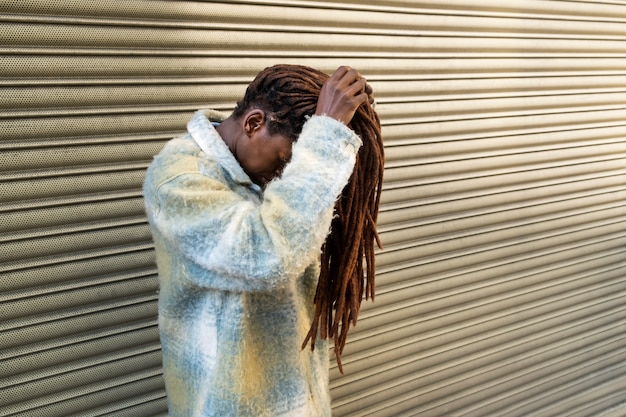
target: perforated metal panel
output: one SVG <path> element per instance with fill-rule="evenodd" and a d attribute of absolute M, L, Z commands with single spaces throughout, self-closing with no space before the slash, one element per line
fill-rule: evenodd
<path fill-rule="evenodd" d="M 480 416 L 626 416 L 626 309 L 623 302 L 626 277 L 626 1 L 493 0 L 235 1 L 0 0 L 0 416 L 166 416 L 156 317 L 157 282 L 150 234 L 144 218 L 141 188 L 145 167 L 168 139 L 180 134 L 192 112 L 201 107 L 230 110 L 256 72 L 279 61 L 310 65 L 330 72 L 341 63 L 359 68 L 375 88 L 385 139 L 387 160 L 380 228 L 385 249 L 378 254 L 378 286 L 376 303 L 365 302 L 358 325 L 352 330 L 343 358 L 346 375 L 331 369 L 334 416 Z"/>

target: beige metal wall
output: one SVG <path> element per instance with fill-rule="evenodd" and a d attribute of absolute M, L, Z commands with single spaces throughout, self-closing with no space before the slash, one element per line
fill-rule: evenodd
<path fill-rule="evenodd" d="M 380 225 L 385 250 L 378 255 L 378 294 L 375 304 L 366 303 L 344 354 L 345 376 L 331 369 L 335 416 L 626 416 L 626 309 L 623 298 L 626 287 L 626 1 L 489 0 L 251 1 L 208 2 L 135 0 L 0 1 L 0 416 L 166 416 L 156 319 L 156 274 L 149 230 L 145 222 L 140 189 L 145 167 L 166 141 L 183 130 L 186 121 L 199 106 L 229 110 L 255 72 L 277 62 L 308 64 L 331 72 L 340 63 L 360 68 L 375 88 L 385 136 L 387 164 Z"/>

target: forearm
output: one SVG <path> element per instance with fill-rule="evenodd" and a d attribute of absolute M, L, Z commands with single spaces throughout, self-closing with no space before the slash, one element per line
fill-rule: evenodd
<path fill-rule="evenodd" d="M 283 285 L 300 274 L 317 256 L 329 229 L 334 203 L 351 175 L 360 141 L 355 134 L 337 121 L 324 117 L 314 117 L 306 123 L 301 136 L 293 148 L 292 162 L 286 167 L 282 177 L 271 182 L 265 190 L 263 201 L 259 204 L 244 199 L 215 179 L 206 177 L 198 172 L 180 175 L 160 185 L 157 190 L 157 202 L 150 221 L 171 247 L 209 273 L 194 277 L 194 285 L 210 287 L 219 286 L 211 276 L 229 276 L 240 290 L 254 290 Z"/>

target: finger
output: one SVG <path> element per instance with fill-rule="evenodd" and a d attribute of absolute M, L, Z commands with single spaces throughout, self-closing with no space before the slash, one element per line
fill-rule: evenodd
<path fill-rule="evenodd" d="M 355 96 L 355 99 L 359 106 L 365 103 L 367 103 L 371 104 L 371 102 L 369 100 L 369 96 L 364 92 L 361 93 Z"/>
<path fill-rule="evenodd" d="M 347 66 L 339 66 L 334 72 L 331 76 L 330 78 L 334 80 L 342 80 L 346 75 L 348 73 L 351 71 L 354 71 L 351 67 Z"/>
<path fill-rule="evenodd" d="M 345 67 L 350 69 L 344 73 L 339 82 L 338 85 L 343 88 L 347 88 L 351 86 L 358 80 L 362 79 L 362 78 L 358 71 L 349 67 Z"/>
<path fill-rule="evenodd" d="M 366 81 L 362 78 L 359 78 L 354 81 L 346 91 L 347 94 L 351 95 L 356 96 L 362 93 L 368 94 L 367 91 L 367 85 Z"/>

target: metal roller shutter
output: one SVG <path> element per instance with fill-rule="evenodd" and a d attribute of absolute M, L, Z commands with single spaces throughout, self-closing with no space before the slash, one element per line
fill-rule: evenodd
<path fill-rule="evenodd" d="M 620 416 L 625 414 L 626 309 L 621 301 L 626 289 L 626 180 L 626 1 L 463 0 L 311 1 L 88 1 L 0 0 L 0 365 L 0 416 L 166 416 L 156 319 L 157 282 L 150 236 L 144 217 L 140 190 L 144 168 L 168 139 L 180 133 L 192 112 L 201 106 L 229 110 L 259 69 L 278 62 L 302 63 L 330 71 L 342 63 L 359 68 L 374 85 L 385 134 L 387 165 L 380 224 L 385 249 L 378 254 L 378 287 L 376 303 L 366 302 L 344 353 L 345 376 L 331 369 L 335 416 Z"/>

